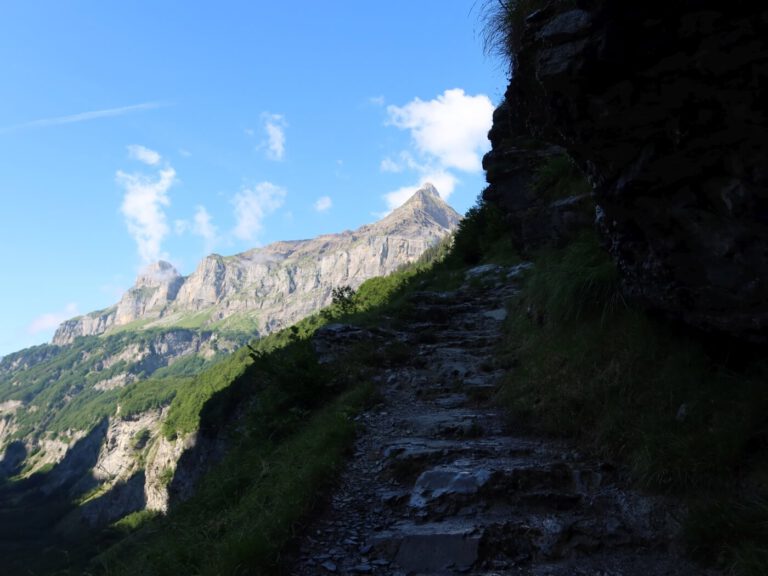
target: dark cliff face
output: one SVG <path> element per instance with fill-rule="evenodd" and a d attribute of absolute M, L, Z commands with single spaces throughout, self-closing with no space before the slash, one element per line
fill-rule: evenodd
<path fill-rule="evenodd" d="M 699 327 L 763 341 L 768 334 L 768 7 L 745 1 L 677 1 L 661 4 L 608 0 L 587 2 L 554 1 L 528 16 L 517 36 L 513 78 L 490 134 L 494 147 L 485 160 L 490 186 L 485 198 L 508 208 L 531 203 L 524 190 L 531 157 L 543 149 L 532 145 L 522 156 L 516 152 L 533 139 L 564 148 L 589 178 L 593 186 L 599 228 L 622 273 L 626 293 L 639 302 Z"/>

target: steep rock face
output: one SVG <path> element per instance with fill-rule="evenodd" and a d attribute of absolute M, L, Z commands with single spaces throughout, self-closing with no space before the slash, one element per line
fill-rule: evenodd
<path fill-rule="evenodd" d="M 183 278 L 170 263 L 159 261 L 146 268 L 138 277 L 134 287 L 123 296 L 116 309 L 114 323 L 118 325 L 126 324 L 136 319 L 146 317 L 151 314 L 153 310 L 158 310 L 176 298 L 179 289 L 183 283 Z"/>
<path fill-rule="evenodd" d="M 638 301 L 698 327 L 764 341 L 768 332 L 768 127 L 768 11 L 761 5 L 744 1 L 714 2 L 625 3 L 618 0 L 577 2 L 551 1 L 542 9 L 528 15 L 516 36 L 515 71 L 505 104 L 495 117 L 494 130 L 499 130 L 489 164 L 490 199 L 507 206 L 520 202 L 520 191 L 506 185 L 499 171 L 501 156 L 515 153 L 502 148 L 503 132 L 519 141 L 530 137 L 565 148 L 592 181 L 601 230 L 623 276 L 626 293 Z"/>
<path fill-rule="evenodd" d="M 181 438 L 169 440 L 162 436 L 158 437 L 156 443 L 152 446 L 145 471 L 146 479 L 144 490 L 144 495 L 147 510 L 166 512 L 169 506 L 169 496 L 168 489 L 170 475 L 176 475 L 177 462 L 183 453 L 195 445 L 197 434 L 191 434 Z"/>
<path fill-rule="evenodd" d="M 78 336 L 102 334 L 110 329 L 142 320 L 142 327 L 169 327 L 193 317 L 198 326 L 218 326 L 244 319 L 250 328 L 260 333 L 265 333 L 287 326 L 330 303 L 332 288 L 342 285 L 357 287 L 369 278 L 390 273 L 402 265 L 413 261 L 457 226 L 460 216 L 442 200 L 434 186 L 427 184 L 402 206 L 378 222 L 339 234 L 324 235 L 310 240 L 279 242 L 229 257 L 214 254 L 206 257 L 189 277 L 183 279 L 169 263 L 159 262 L 141 274 L 134 287 L 112 308 L 67 321 L 60 326 L 53 339 L 54 344 L 67 344 Z"/>
<path fill-rule="evenodd" d="M 502 104 L 495 110 L 493 125 L 488 135 L 493 147 L 483 158 L 483 165 L 489 185 L 483 193 L 484 199 L 500 207 L 506 214 L 516 248 L 522 253 L 526 253 L 548 242 L 560 243 L 569 239 L 576 232 L 594 221 L 594 208 L 589 194 L 582 194 L 568 198 L 554 200 L 541 195 L 533 187 L 537 172 L 545 163 L 565 153 L 561 147 L 540 142 L 529 135 L 519 116 L 513 112 L 516 108 L 514 91 L 509 89 Z"/>
<path fill-rule="evenodd" d="M 65 345 L 71 343 L 77 337 L 104 333 L 112 327 L 125 325 L 139 319 L 150 319 L 158 317 L 164 307 L 175 299 L 184 279 L 169 262 L 159 261 L 145 268 L 138 276 L 134 286 L 125 293 L 117 304 L 104 310 L 97 311 L 66 321 L 57 329 L 52 342 L 58 345 Z"/>
<path fill-rule="evenodd" d="M 89 479 L 89 483 L 81 481 L 76 484 L 71 496 L 76 497 L 84 490 L 90 490 L 91 494 L 77 509 L 74 515 L 80 522 L 84 521 L 95 527 L 102 526 L 133 512 L 144 509 L 163 512 L 168 510 L 170 484 L 183 481 L 185 473 L 189 476 L 191 472 L 176 469 L 180 456 L 195 447 L 197 435 L 193 434 L 173 440 L 168 440 L 160 433 L 162 420 L 165 416 L 165 410 L 152 410 L 128 419 L 111 418 L 106 426 L 98 455 L 89 474 L 83 477 Z M 85 470 L 67 469 L 69 475 L 84 474 Z M 59 528 L 66 528 L 69 524 L 63 523 Z"/>
<path fill-rule="evenodd" d="M 18 419 L 30 414 L 41 414 L 38 426 L 47 426 L 51 419 L 70 410 L 78 411 L 79 394 L 94 390 L 102 392 L 113 390 L 150 376 L 156 371 L 191 356 L 209 359 L 219 352 L 231 351 L 242 345 L 242 340 L 228 338 L 212 332 L 173 328 L 162 332 L 137 335 L 121 334 L 87 342 L 80 342 L 80 350 L 48 345 L 31 349 L 28 359 L 23 351 L 7 356 L 0 362 L 0 464 L 12 436 L 20 430 Z M 81 437 L 83 430 L 66 429 L 67 443 L 48 435 L 46 428 L 36 428 L 28 422 L 21 427 L 27 468 L 33 472 L 49 465 L 57 465 L 65 459 L 67 453 Z M 51 371 L 45 361 L 60 362 L 63 357 L 70 360 Z M 41 390 L 47 395 L 49 404 L 38 399 Z M 45 387 L 39 388 L 40 378 L 45 378 Z M 68 379 L 73 384 L 63 385 Z M 41 366 L 35 366 L 36 359 Z"/>
<path fill-rule="evenodd" d="M 159 410 L 152 410 L 129 419 L 114 418 L 110 420 L 93 472 L 94 478 L 101 482 L 114 482 L 127 479 L 137 468 L 139 457 L 147 443 L 157 434 L 163 413 Z"/>

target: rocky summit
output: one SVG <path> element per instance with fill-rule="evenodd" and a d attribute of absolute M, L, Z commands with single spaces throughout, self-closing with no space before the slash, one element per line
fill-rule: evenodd
<path fill-rule="evenodd" d="M 352 231 L 320 236 L 314 239 L 278 242 L 228 257 L 212 254 L 205 258 L 191 275 L 183 278 L 171 264 L 162 261 L 152 264 L 141 273 L 134 284 L 114 306 L 63 322 L 53 337 L 53 344 L 70 344 L 76 337 L 102 334 L 120 327 L 150 328 L 182 326 L 188 328 L 244 328 L 262 335 L 287 326 L 330 303 L 332 288 L 345 285 L 355 288 L 368 278 L 385 275 L 416 259 L 428 248 L 455 229 L 461 217 L 442 199 L 433 185 L 426 183 L 404 204 L 379 221 Z"/>

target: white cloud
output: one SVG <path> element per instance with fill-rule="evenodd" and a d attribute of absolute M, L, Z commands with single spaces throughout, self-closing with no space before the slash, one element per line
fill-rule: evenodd
<path fill-rule="evenodd" d="M 449 171 L 439 170 L 434 172 L 424 173 L 420 178 L 417 185 L 405 186 L 385 194 L 384 198 L 390 211 L 400 206 L 405 202 L 420 188 L 427 183 L 433 184 L 443 199 L 447 199 L 453 192 L 459 180 Z"/>
<path fill-rule="evenodd" d="M 385 172 L 400 173 L 407 169 L 420 172 L 429 172 L 434 170 L 431 164 L 423 164 L 416 161 L 411 153 L 406 150 L 399 153 L 397 160 L 393 160 L 391 157 L 387 157 L 382 160 L 380 164 L 380 171 Z"/>
<path fill-rule="evenodd" d="M 157 152 L 141 145 L 130 145 L 127 147 L 130 157 L 148 165 L 157 165 L 162 159 L 161 155 Z"/>
<path fill-rule="evenodd" d="M 250 241 L 262 231 L 264 218 L 275 211 L 283 204 L 286 193 L 284 189 L 269 182 L 263 182 L 251 188 L 246 188 L 234 196 L 232 202 L 235 208 L 236 225 L 232 233 L 239 239 Z"/>
<path fill-rule="evenodd" d="M 383 95 L 379 95 L 379 96 L 370 97 L 369 99 L 369 103 L 376 106 L 384 106 L 384 105 L 386 101 L 384 96 Z"/>
<path fill-rule="evenodd" d="M 212 218 L 204 206 L 197 205 L 193 220 L 193 225 L 192 229 L 193 233 L 203 238 L 205 242 L 205 252 L 212 252 L 215 245 L 218 239 L 218 231 L 216 226 L 212 222 Z"/>
<path fill-rule="evenodd" d="M 402 107 L 391 105 L 387 107 L 389 123 L 401 129 L 409 130 L 418 151 L 430 158 L 436 160 L 441 166 L 469 172 L 481 171 L 481 154 L 489 149 L 487 133 L 491 126 L 494 107 L 489 98 L 482 94 L 472 97 L 459 88 L 446 91 L 432 100 L 426 101 L 416 98 Z"/>
<path fill-rule="evenodd" d="M 314 203 L 314 207 L 316 211 L 320 212 L 324 212 L 332 207 L 332 199 L 328 196 L 322 196 Z"/>
<path fill-rule="evenodd" d="M 286 141 L 285 130 L 287 126 L 284 116 L 279 114 L 263 113 L 262 117 L 267 137 L 266 148 L 267 146 L 267 157 L 272 160 L 279 161 L 283 160 L 285 153 L 285 145 Z"/>
<path fill-rule="evenodd" d="M 121 210 L 129 232 L 136 242 L 140 258 L 145 263 L 150 263 L 167 257 L 161 251 L 162 240 L 170 233 L 164 208 L 170 205 L 169 190 L 176 180 L 176 172 L 172 167 L 167 166 L 158 172 L 156 176 L 149 176 L 138 173 L 129 174 L 119 170 L 116 176 L 118 184 L 125 189 Z"/>
<path fill-rule="evenodd" d="M 36 318 L 28 325 L 27 330 L 28 334 L 33 335 L 57 328 L 62 322 L 78 315 L 78 306 L 74 303 L 69 303 L 63 310 L 56 312 L 42 314 Z"/>
<path fill-rule="evenodd" d="M 380 171 L 384 172 L 400 173 L 404 168 L 398 163 L 394 161 L 388 156 L 381 161 L 380 166 Z"/>
<path fill-rule="evenodd" d="M 5 132 L 22 129 L 47 127 L 49 126 L 75 123 L 102 118 L 120 116 L 135 112 L 163 107 L 164 103 L 154 102 L 148 102 L 135 105 L 108 109 L 95 110 L 63 116 L 46 118 L 30 121 L 22 124 L 0 128 L 0 132 Z"/>
<path fill-rule="evenodd" d="M 380 163 L 380 171 L 394 173 L 410 172 L 419 178 L 417 183 L 399 188 L 383 195 L 390 211 L 403 203 L 426 182 L 433 183 L 443 198 L 447 199 L 453 192 L 459 180 L 454 171 L 474 173 L 482 170 L 481 155 L 491 147 L 486 135 L 491 126 L 494 107 L 489 98 L 482 94 L 471 96 L 459 88 L 446 91 L 432 100 L 426 101 L 416 98 L 403 106 L 387 106 L 388 124 L 409 132 L 412 140 L 412 149 L 400 151 L 396 158 L 386 157 Z"/>

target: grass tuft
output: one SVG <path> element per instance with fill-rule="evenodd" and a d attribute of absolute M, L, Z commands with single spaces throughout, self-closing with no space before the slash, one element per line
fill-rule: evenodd
<path fill-rule="evenodd" d="M 600 247 L 594 232 L 589 231 L 580 235 L 564 250 L 546 248 L 533 257 L 536 264 L 528 276 L 526 287 L 530 303 L 553 322 L 571 322 L 596 315 L 603 319 L 614 312 L 624 304 L 619 285 L 619 276 L 615 266 Z"/>

